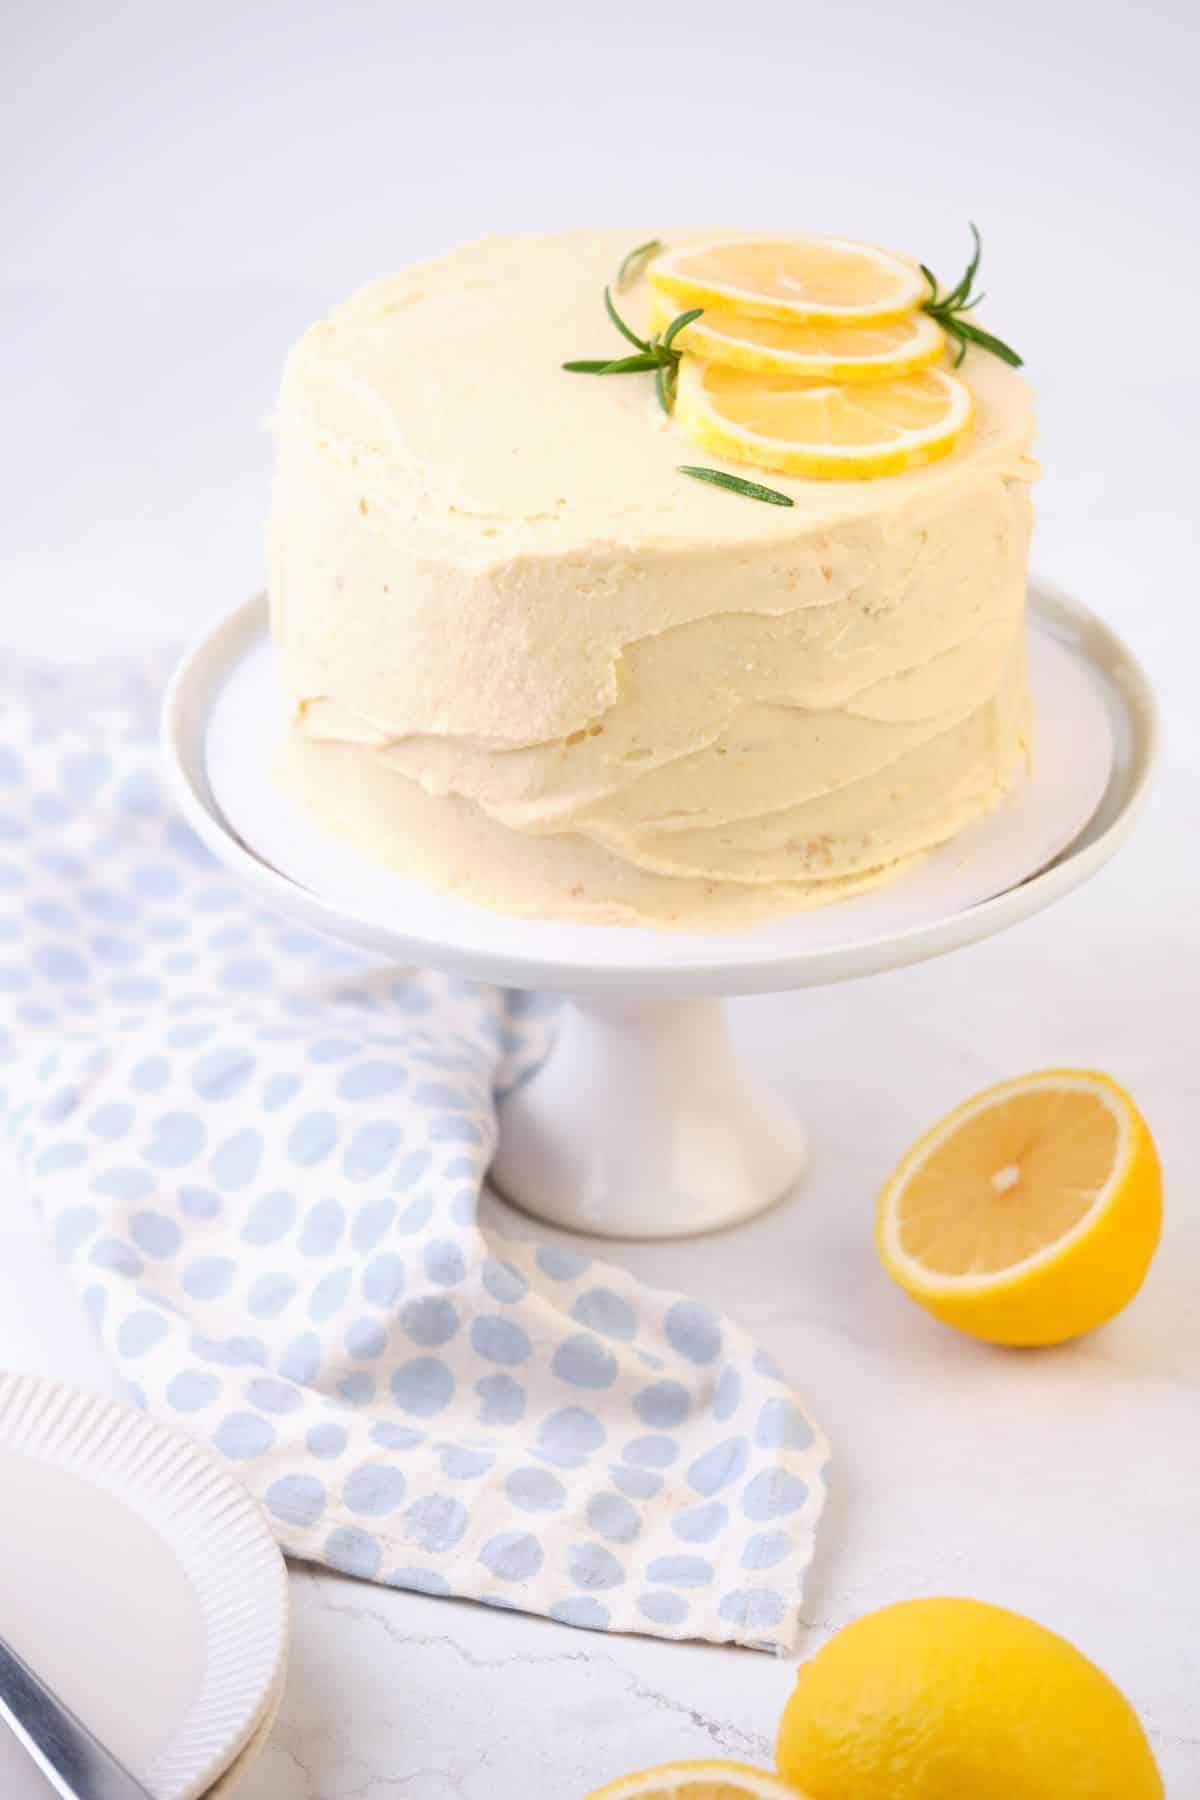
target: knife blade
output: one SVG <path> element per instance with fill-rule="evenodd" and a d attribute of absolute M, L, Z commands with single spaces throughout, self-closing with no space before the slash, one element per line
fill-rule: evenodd
<path fill-rule="evenodd" d="M 0 1634 L 0 1714 L 64 1800 L 154 1800 L 147 1789 L 114 1757 Z"/>

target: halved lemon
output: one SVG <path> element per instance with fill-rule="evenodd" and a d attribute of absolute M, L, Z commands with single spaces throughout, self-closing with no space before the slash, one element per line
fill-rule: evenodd
<path fill-rule="evenodd" d="M 1012 1346 L 1063 1343 L 1107 1321 L 1129 1302 L 1142 1284 L 1159 1239 L 1163 1211 L 1160 1163 L 1149 1130 L 1129 1095 L 1103 1073 L 1057 1069 L 1024 1076 L 989 1089 L 941 1120 L 907 1153 L 883 1189 L 877 1210 L 876 1247 L 887 1271 L 913 1300 L 940 1319 L 976 1337 Z"/>
<path fill-rule="evenodd" d="M 677 334 L 675 347 L 718 365 L 751 371 L 848 382 L 864 382 L 899 378 L 930 366 L 942 356 L 945 340 L 941 327 L 923 311 L 911 312 L 897 320 L 880 324 L 851 324 L 835 321 L 793 323 L 741 315 L 723 308 L 706 308 L 702 316 Z M 679 310 L 675 303 L 656 293 L 652 308 L 652 330 L 663 331 Z"/>
<path fill-rule="evenodd" d="M 586 1800 L 805 1800 L 798 1790 L 769 1772 L 739 1763 L 719 1760 L 674 1762 L 632 1774 L 595 1791 Z"/>
<path fill-rule="evenodd" d="M 925 279 L 916 265 L 877 247 L 845 240 L 819 237 L 759 238 L 710 241 L 665 252 L 650 265 L 648 275 L 653 289 L 688 306 L 724 306 L 742 314 L 793 322 L 821 320 L 866 323 L 895 319 L 916 308 L 929 292 Z"/>
<path fill-rule="evenodd" d="M 680 363 L 676 411 L 679 421 L 699 445 L 721 457 L 781 472 L 826 479 L 864 479 L 889 475 L 946 456 L 966 431 L 973 416 L 972 394 L 963 382 L 943 369 L 929 369 L 896 380 L 873 383 L 802 382 L 790 377 L 733 370 L 686 355 Z"/>

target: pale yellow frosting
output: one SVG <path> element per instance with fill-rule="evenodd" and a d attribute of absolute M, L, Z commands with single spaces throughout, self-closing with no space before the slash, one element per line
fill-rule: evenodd
<path fill-rule="evenodd" d="M 570 357 L 621 353 L 599 295 L 636 232 L 488 239 L 369 287 L 308 332 L 289 358 L 277 414 L 278 460 L 270 536 L 271 615 L 292 727 L 281 773 L 322 822 L 369 854 L 501 911 L 708 928 L 833 899 L 883 881 L 994 804 L 1019 773 L 1028 734 L 1023 645 L 1033 417 L 1027 385 L 994 358 L 974 352 L 963 367 L 978 409 L 969 437 L 942 463 L 867 483 L 767 477 L 796 504 L 773 508 L 699 484 L 676 472 L 679 462 L 711 462 L 657 406 L 649 377 L 572 376 L 558 366 Z M 648 314 L 644 290 L 623 301 L 635 323 Z"/>

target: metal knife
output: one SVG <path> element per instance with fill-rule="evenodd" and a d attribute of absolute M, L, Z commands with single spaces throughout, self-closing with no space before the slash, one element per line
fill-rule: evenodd
<path fill-rule="evenodd" d="M 0 1714 L 64 1800 L 154 1800 L 147 1789 L 131 1775 L 0 1635 Z"/>

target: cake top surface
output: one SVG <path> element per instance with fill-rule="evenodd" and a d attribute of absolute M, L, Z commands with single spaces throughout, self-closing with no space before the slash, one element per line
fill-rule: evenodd
<path fill-rule="evenodd" d="M 382 504 L 431 539 L 474 554 L 562 552 L 603 542 L 688 547 L 782 540 L 919 503 L 965 476 L 1010 464 L 1015 477 L 1029 479 L 1033 413 L 1028 383 L 994 357 L 972 349 L 960 371 L 975 399 L 975 422 L 952 453 L 939 462 L 875 480 L 816 480 L 773 474 L 761 477 L 793 500 L 792 508 L 759 504 L 685 478 L 680 463 L 711 463 L 674 418 L 665 417 L 645 374 L 598 379 L 563 372 L 566 359 L 622 355 L 623 346 L 603 312 L 602 292 L 639 233 L 629 230 L 485 238 L 366 287 L 306 333 L 289 358 L 276 420 L 281 442 L 295 439 L 342 467 L 369 504 Z M 649 320 L 650 296 L 643 280 L 621 299 L 622 310 L 639 331 Z M 671 234 L 673 245 L 717 235 L 695 231 Z"/>

